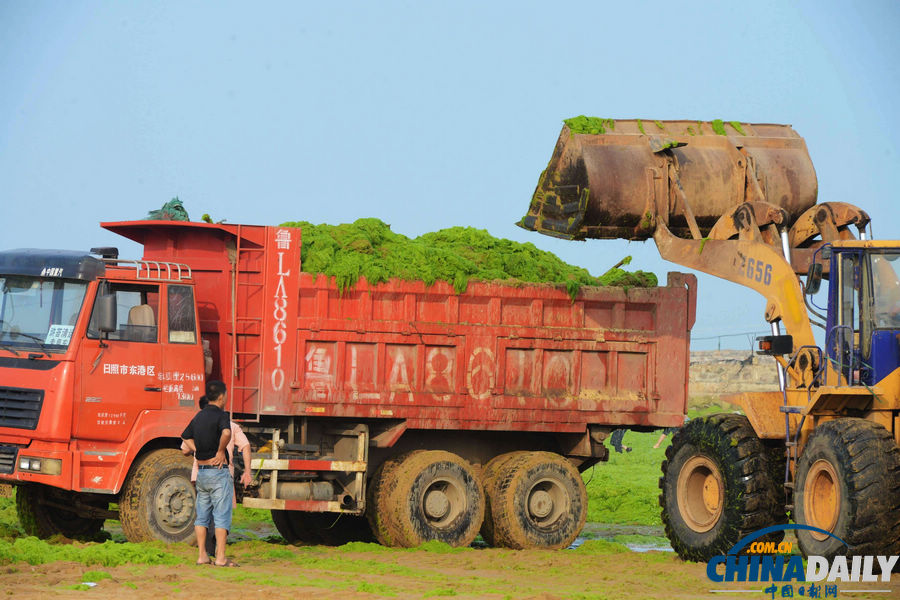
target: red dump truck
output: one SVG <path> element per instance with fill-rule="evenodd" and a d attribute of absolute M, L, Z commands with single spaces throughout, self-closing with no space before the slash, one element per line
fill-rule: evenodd
<path fill-rule="evenodd" d="M 608 457 L 602 440 L 617 427 L 648 429 L 681 425 L 686 408 L 689 334 L 695 315 L 696 283 L 694 276 L 670 272 L 665 288 L 583 288 L 573 300 L 562 287 L 473 281 L 460 295 L 448 284 L 397 281 L 340 290 L 326 277 L 300 273 L 300 228 L 153 221 L 107 222 L 102 226 L 144 246 L 142 260 L 123 260 L 114 247 L 82 252 L 19 250 L 0 252 L 0 482 L 17 485 L 17 510 L 23 526 L 34 535 L 91 536 L 110 518 L 119 518 L 128 540 L 187 540 L 193 535 L 194 492 L 189 480 L 190 461 L 178 451 L 180 433 L 195 412 L 207 378 L 223 379 L 229 387 L 228 408 L 252 441 L 252 485 L 242 492 L 243 505 L 271 510 L 278 531 L 290 542 L 335 542 L 372 536 L 388 546 L 412 546 L 433 538 L 455 545 L 469 544 L 480 530 L 489 542 L 514 548 L 566 546 L 584 525 L 587 497 L 579 472 Z"/>

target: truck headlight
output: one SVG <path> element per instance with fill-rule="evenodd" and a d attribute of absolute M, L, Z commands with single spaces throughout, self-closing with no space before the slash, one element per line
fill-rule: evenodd
<path fill-rule="evenodd" d="M 18 465 L 20 471 L 52 475 L 57 475 L 61 474 L 61 467 L 62 461 L 59 459 L 53 459 L 32 457 L 20 456 Z"/>

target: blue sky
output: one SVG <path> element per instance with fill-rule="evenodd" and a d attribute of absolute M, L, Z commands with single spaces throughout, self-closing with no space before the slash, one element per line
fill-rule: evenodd
<path fill-rule="evenodd" d="M 494 235 L 529 242 L 600 274 L 628 253 L 634 266 L 664 274 L 679 267 L 661 261 L 652 243 L 559 241 L 515 228 L 549 158 L 564 118 L 580 114 L 617 118 L 730 120 L 789 123 L 805 138 L 818 173 L 820 199 L 858 203 L 873 216 L 875 237 L 900 239 L 894 196 L 900 89 L 900 4 L 893 2 L 556 2 L 128 3 L 0 2 L 0 195 L 5 225 L 0 248 L 45 247 L 80 249 L 111 244 L 136 257 L 138 248 L 97 227 L 98 221 L 138 219 L 176 194 L 196 220 L 204 213 L 233 222 L 275 224 L 289 220 L 338 223 L 373 215 L 409 236 L 453 225 L 484 227 Z M 696 338 L 766 329 L 763 298 L 736 285 L 701 275 Z M 723 346 L 748 347 L 747 337 L 724 338 Z M 698 339 L 697 349 L 717 343 Z"/>

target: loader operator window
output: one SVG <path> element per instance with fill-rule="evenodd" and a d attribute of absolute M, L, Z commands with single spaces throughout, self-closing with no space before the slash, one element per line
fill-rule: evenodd
<path fill-rule="evenodd" d="M 109 285 L 109 293 L 115 294 L 117 307 L 117 330 L 109 334 L 108 339 L 113 340 L 150 343 L 158 342 L 159 288 L 154 285 L 114 284 Z M 94 339 L 99 337 L 98 327 L 95 322 L 97 311 L 95 310 L 88 328 L 88 337 Z"/>
<path fill-rule="evenodd" d="M 830 333 L 830 342 L 833 346 L 831 353 L 837 362 L 836 367 L 847 379 L 852 385 L 855 381 L 854 370 L 858 367 L 855 349 L 857 348 L 860 323 L 859 302 L 860 280 L 859 255 L 855 253 L 845 253 L 840 257 L 838 299 L 839 310 L 837 326 Z"/>
<path fill-rule="evenodd" d="M 194 306 L 193 289 L 188 286 L 169 285 L 167 294 L 168 306 L 169 343 L 196 344 L 196 327 Z"/>
<path fill-rule="evenodd" d="M 871 253 L 871 264 L 874 292 L 873 296 L 875 327 L 883 329 L 900 329 L 900 253 L 896 252 Z"/>

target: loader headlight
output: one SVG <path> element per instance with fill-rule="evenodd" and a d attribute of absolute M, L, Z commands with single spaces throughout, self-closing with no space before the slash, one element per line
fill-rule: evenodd
<path fill-rule="evenodd" d="M 19 469 L 21 471 L 51 475 L 57 475 L 61 474 L 61 467 L 62 461 L 58 459 L 41 458 L 21 456 L 18 463 Z"/>

